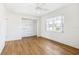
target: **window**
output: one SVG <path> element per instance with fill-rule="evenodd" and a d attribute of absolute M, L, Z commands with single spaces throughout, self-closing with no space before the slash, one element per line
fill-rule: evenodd
<path fill-rule="evenodd" d="M 62 16 L 55 16 L 57 17 L 53 17 L 46 20 L 46 30 L 49 31 L 59 32 L 63 32 L 63 21 L 64 17 Z"/>

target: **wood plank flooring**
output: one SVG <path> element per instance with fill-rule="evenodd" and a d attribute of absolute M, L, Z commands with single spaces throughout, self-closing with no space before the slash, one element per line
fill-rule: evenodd
<path fill-rule="evenodd" d="M 79 55 L 79 49 L 76 49 L 72 47 L 59 43 L 57 43 L 57 42 L 46 39 L 47 38 L 38 37 L 34 36 L 36 37 L 31 37 L 23 38 L 22 40 L 18 40 L 10 41 L 6 42 L 5 46 L 1 54 L 4 55 Z"/>

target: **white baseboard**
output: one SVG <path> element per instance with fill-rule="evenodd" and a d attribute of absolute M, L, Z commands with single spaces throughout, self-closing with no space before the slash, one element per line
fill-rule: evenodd
<path fill-rule="evenodd" d="M 77 46 L 73 44 L 69 44 L 62 41 L 56 40 L 56 38 L 49 37 L 47 36 L 42 35 L 40 36 L 51 40 L 55 39 L 54 40 L 54 41 L 59 42 L 66 45 L 79 49 L 79 46 Z"/>

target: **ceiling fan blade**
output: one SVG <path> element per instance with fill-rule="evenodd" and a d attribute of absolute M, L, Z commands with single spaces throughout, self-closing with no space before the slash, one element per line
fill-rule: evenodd
<path fill-rule="evenodd" d="M 34 9 L 39 10 L 47 11 L 48 9 L 42 7 L 45 6 L 46 3 L 36 3 L 36 8 Z"/>

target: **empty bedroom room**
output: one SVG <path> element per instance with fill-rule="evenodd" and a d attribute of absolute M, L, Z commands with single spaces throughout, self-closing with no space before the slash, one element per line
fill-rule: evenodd
<path fill-rule="evenodd" d="M 1 32 L 0 41 L 0 54 L 3 55 L 79 55 L 79 4 L 77 3 L 0 3 L 0 34 Z"/>

